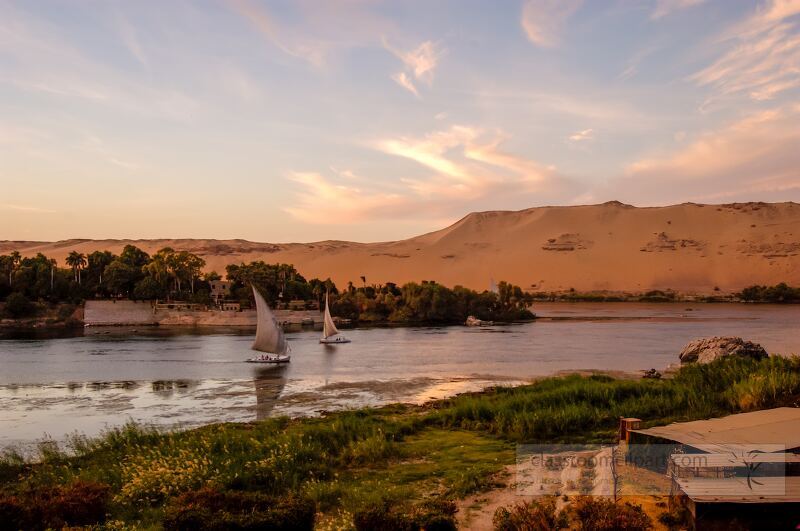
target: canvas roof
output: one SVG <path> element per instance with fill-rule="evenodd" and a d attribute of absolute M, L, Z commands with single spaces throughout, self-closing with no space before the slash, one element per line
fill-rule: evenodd
<path fill-rule="evenodd" d="M 721 479 L 689 478 L 676 480 L 682 492 L 694 501 L 701 503 L 800 503 L 800 477 L 762 477 L 752 478 L 748 483 L 747 478 L 739 477 Z"/>
<path fill-rule="evenodd" d="M 665 426 L 631 431 L 680 443 L 703 451 L 717 453 L 726 451 L 731 452 L 751 451 L 774 452 L 800 448 L 800 408 L 785 407 L 731 415 L 724 417 L 704 420 L 670 424 Z"/>

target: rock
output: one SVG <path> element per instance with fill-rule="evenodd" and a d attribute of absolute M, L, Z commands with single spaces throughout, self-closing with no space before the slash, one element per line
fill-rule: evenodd
<path fill-rule="evenodd" d="M 649 379 L 659 379 L 662 377 L 661 373 L 654 368 L 651 368 L 651 369 L 644 371 L 643 370 L 643 374 L 642 378 Z"/>
<path fill-rule="evenodd" d="M 713 337 L 695 340 L 688 343 L 679 354 L 681 364 L 686 364 L 695 362 L 705 364 L 720 358 L 730 356 L 749 357 L 755 359 L 762 359 L 768 357 L 768 354 L 761 345 L 748 341 L 738 337 Z"/>
<path fill-rule="evenodd" d="M 470 314 L 465 322 L 466 326 L 472 327 L 479 326 L 491 326 L 494 324 L 493 321 L 487 321 L 481 320 L 471 315 Z"/>

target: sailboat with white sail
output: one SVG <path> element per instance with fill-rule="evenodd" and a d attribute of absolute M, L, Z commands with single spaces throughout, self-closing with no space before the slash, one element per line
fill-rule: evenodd
<path fill-rule="evenodd" d="M 352 341 L 341 335 L 332 318 L 329 308 L 328 294 L 326 293 L 325 308 L 323 322 L 323 333 L 322 337 L 319 341 L 323 344 L 333 344 L 348 343 Z"/>
<path fill-rule="evenodd" d="M 290 359 L 290 348 L 281 327 L 271 311 L 267 302 L 255 287 L 251 286 L 255 297 L 257 314 L 257 327 L 255 339 L 251 349 L 265 353 L 247 360 L 247 362 L 273 364 L 288 363 Z"/>

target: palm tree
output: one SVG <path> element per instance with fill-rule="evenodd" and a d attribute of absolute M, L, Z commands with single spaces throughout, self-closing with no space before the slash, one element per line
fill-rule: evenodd
<path fill-rule="evenodd" d="M 72 268 L 75 281 L 80 284 L 81 280 L 80 276 L 80 272 L 87 264 L 86 256 L 83 254 L 76 251 L 71 251 L 65 259 L 66 264 Z"/>
<path fill-rule="evenodd" d="M 11 261 L 11 267 L 9 275 L 9 286 L 11 286 L 12 282 L 13 273 L 15 273 L 21 263 L 21 254 L 17 251 L 13 251 L 10 253 Z"/>

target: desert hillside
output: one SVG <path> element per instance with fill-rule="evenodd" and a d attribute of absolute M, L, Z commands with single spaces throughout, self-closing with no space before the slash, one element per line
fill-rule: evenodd
<path fill-rule="evenodd" d="M 794 203 L 710 205 L 686 204 L 664 207 L 638 208 L 611 201 L 602 205 L 533 208 L 521 211 L 499 211 L 472 213 L 453 225 L 439 231 L 397 242 L 363 243 L 328 241 L 303 244 L 273 244 L 234 240 L 179 239 L 149 240 L 70 240 L 55 242 L 0 242 L 0 254 L 16 250 L 27 256 L 40 252 L 62 261 L 72 249 L 87 253 L 103 248 L 119 254 L 124 245 L 132 243 L 151 253 L 167 246 L 200 254 L 207 262 L 207 269 L 224 273 L 225 264 L 258 260 L 292 263 L 307 277 L 330 277 L 338 284 L 359 283 L 362 275 L 371 283 L 435 280 L 450 286 L 459 284 L 478 289 L 488 288 L 491 278 L 508 280 L 527 289 L 554 291 L 572 288 L 579 290 L 641 291 L 667 288 L 685 292 L 711 293 L 716 286 L 725 291 L 737 290 L 750 284 L 800 283 L 800 205 Z"/>

